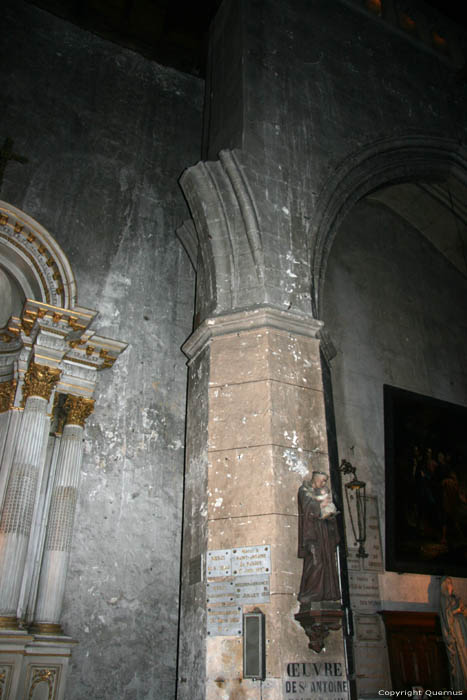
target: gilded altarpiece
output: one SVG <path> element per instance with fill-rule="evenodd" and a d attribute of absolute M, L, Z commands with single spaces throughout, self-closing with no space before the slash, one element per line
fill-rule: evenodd
<path fill-rule="evenodd" d="M 90 327 L 98 312 L 77 305 L 76 284 L 66 256 L 49 234 L 36 222 L 9 205 L 0 202 L 0 265 L 2 292 L 12 313 L 0 320 L 0 558 L 0 700 L 23 698 L 30 700 L 64 700 L 67 669 L 74 641 L 61 628 L 60 620 L 79 484 L 85 424 L 94 407 L 93 395 L 99 371 L 111 367 L 126 344 L 96 335 Z"/>

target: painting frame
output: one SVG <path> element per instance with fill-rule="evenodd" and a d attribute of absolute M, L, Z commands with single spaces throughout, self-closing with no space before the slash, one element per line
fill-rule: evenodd
<path fill-rule="evenodd" d="M 405 573 L 467 577 L 467 430 L 467 407 L 384 384 L 385 486 L 385 548 L 386 570 Z"/>

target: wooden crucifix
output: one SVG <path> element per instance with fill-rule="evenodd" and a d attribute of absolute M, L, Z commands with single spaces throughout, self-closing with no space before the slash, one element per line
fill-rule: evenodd
<path fill-rule="evenodd" d="M 27 163 L 28 159 L 25 157 L 15 153 L 13 150 L 13 141 L 11 138 L 7 137 L 4 142 L 3 146 L 0 150 L 0 187 L 1 187 L 6 166 L 9 160 L 14 160 L 21 163 Z"/>

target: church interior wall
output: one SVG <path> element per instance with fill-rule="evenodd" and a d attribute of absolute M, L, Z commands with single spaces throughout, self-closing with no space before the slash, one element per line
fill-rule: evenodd
<path fill-rule="evenodd" d="M 465 276 L 419 231 L 383 204 L 366 199 L 359 202 L 339 230 L 330 253 L 324 288 L 324 321 L 337 352 L 331 364 L 331 368 L 339 458 L 348 460 L 357 467 L 359 477 L 366 481 L 369 495 L 377 496 L 383 549 L 385 545 L 385 470 L 383 385 L 387 384 L 465 406 L 467 379 L 463 354 L 467 335 L 467 284 Z M 378 575 L 381 610 L 439 611 L 439 577 L 386 571 Z M 467 593 L 466 579 L 454 579 L 456 589 L 462 597 Z M 382 645 L 375 666 L 387 663 Z M 351 547 L 352 536 L 349 531 L 348 540 Z M 366 687 L 370 692 L 378 688 Z M 357 648 L 357 672 L 359 659 Z"/>
<path fill-rule="evenodd" d="M 185 359 L 179 348 L 192 329 L 194 274 L 174 231 L 186 216 L 186 205 L 176 182 L 183 168 L 200 158 L 203 81 L 160 66 L 22 2 L 9 1 L 3 6 L 1 51 L 2 137 L 14 139 L 14 150 L 27 157 L 28 163 L 8 163 L 0 196 L 37 220 L 55 237 L 69 259 L 77 281 L 79 303 L 100 312 L 94 327 L 101 335 L 121 338 L 130 345 L 111 371 L 100 375 L 94 415 L 88 420 L 80 492 L 62 623 L 65 631 L 80 642 L 74 651 L 66 696 L 70 700 L 86 697 L 127 699 L 173 697 L 175 691 L 186 378 Z"/>
<path fill-rule="evenodd" d="M 99 382 L 95 410 L 87 423 L 84 461 L 62 623 L 66 632 L 78 640 L 67 685 L 67 700 L 88 697 L 157 700 L 175 695 L 187 371 L 180 347 L 192 332 L 195 275 L 174 231 L 189 214 L 177 181 L 182 171 L 200 159 L 204 85 L 201 80 L 158 65 L 76 28 L 24 2 L 6 0 L 0 55 L 3 130 L 28 163 L 8 162 L 0 197 L 35 218 L 58 240 L 76 274 L 80 305 L 97 309 L 96 331 L 129 343 L 128 349 Z M 240 245 L 239 272 L 253 258 L 250 310 L 264 304 L 298 316 L 303 324 L 312 321 L 310 262 L 314 221 L 322 193 L 336 169 L 370 144 L 419 135 L 465 141 L 465 91 L 457 90 L 455 71 L 445 62 L 346 2 L 290 0 L 225 0 L 213 28 L 204 129 L 204 154 L 213 161 L 221 149 L 234 149 L 210 169 L 215 176 L 207 191 L 223 212 L 225 229 Z M 424 236 L 381 203 L 360 202 L 344 222 L 331 249 L 324 292 L 324 324 L 338 352 L 331 367 L 339 456 L 356 463 L 372 494 L 378 497 L 384 546 L 384 444 L 383 387 L 385 383 L 457 403 L 465 403 L 466 376 L 462 352 L 466 338 L 466 278 Z M 198 531 L 185 537 L 186 561 L 207 548 L 204 512 L 195 510 L 205 499 L 207 465 L 208 377 L 192 363 L 192 407 L 188 408 L 188 426 L 196 426 L 188 440 L 194 466 L 187 479 L 186 509 Z M 431 577 L 386 572 L 379 576 L 381 608 L 404 610 L 436 610 L 438 603 Z M 180 645 L 188 664 L 179 677 L 187 695 L 203 698 L 205 666 L 203 600 L 192 588 L 184 598 L 188 629 L 196 629 L 196 644 L 188 637 Z M 204 233 L 206 242 L 223 227 L 206 197 L 196 200 L 209 222 Z M 237 275 L 226 275 L 234 299 L 246 299 Z M 466 596 L 465 584 L 456 580 L 457 591 Z M 307 427 L 314 420 L 302 412 Z"/>

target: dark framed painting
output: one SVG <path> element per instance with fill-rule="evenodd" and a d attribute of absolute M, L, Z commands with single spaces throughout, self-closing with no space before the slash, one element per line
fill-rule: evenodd
<path fill-rule="evenodd" d="M 386 501 L 386 569 L 400 572 L 467 577 L 467 408 L 433 398 L 385 385 L 384 390 Z"/>

